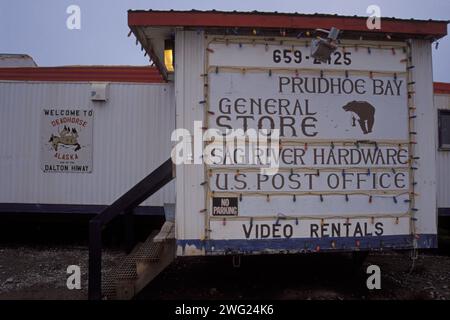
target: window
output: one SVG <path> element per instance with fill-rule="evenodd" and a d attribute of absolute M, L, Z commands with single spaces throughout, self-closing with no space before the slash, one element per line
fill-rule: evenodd
<path fill-rule="evenodd" d="M 445 150 L 450 150 L 450 110 L 439 110 L 438 113 L 438 119 L 439 141 L 439 148 Z"/>

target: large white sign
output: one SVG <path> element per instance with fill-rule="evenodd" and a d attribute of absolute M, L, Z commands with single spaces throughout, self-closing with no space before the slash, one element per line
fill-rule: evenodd
<path fill-rule="evenodd" d="M 400 48 L 346 48 L 335 53 L 327 63 L 319 63 L 309 56 L 308 49 L 301 45 L 281 44 L 243 44 L 222 41 L 209 44 L 208 65 L 208 128 L 221 130 L 278 129 L 282 147 L 270 155 L 276 158 L 279 170 L 269 175 L 258 170 L 267 164 L 252 153 L 249 142 L 242 142 L 224 150 L 213 147 L 217 141 L 209 145 L 213 161 L 208 164 L 208 192 L 211 239 L 241 239 L 314 237 L 316 227 L 325 225 L 314 219 L 344 219 L 334 222 L 337 228 L 348 222 L 347 227 L 359 230 L 362 219 L 380 219 L 378 224 L 363 223 L 363 236 L 410 233 L 408 219 L 396 219 L 408 215 L 410 195 L 409 117 L 405 52 Z M 298 225 L 298 219 L 309 222 Z M 251 219 L 260 219 L 250 224 Z M 339 233 L 334 236 L 349 236 Z M 278 221 L 281 216 L 284 222 Z"/>

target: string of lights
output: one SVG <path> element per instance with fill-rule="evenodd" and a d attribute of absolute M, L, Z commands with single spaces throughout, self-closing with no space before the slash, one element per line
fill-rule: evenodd
<path fill-rule="evenodd" d="M 415 102 L 415 83 L 413 71 L 416 69 L 412 62 L 412 51 L 411 42 L 410 39 L 407 43 L 407 66 L 408 74 L 407 78 L 408 94 L 408 103 L 409 119 L 408 123 L 410 135 L 409 152 L 411 159 L 411 168 L 409 176 L 410 184 L 410 201 L 409 205 L 410 219 L 410 227 L 413 238 L 413 249 L 411 255 L 414 266 L 414 262 L 417 258 L 417 236 L 416 223 L 417 219 L 416 214 L 419 211 L 416 207 L 416 197 L 415 188 L 416 184 L 414 171 L 418 169 L 417 168 L 419 158 L 415 156 L 415 147 L 417 143 L 416 140 L 417 132 L 415 122 L 417 118 Z"/>
<path fill-rule="evenodd" d="M 209 82 L 209 52 L 207 51 L 205 55 L 204 64 L 204 72 L 201 76 L 203 80 L 203 95 L 205 103 L 204 106 L 204 116 L 203 122 L 206 128 L 209 128 L 209 119 L 211 114 L 209 102 L 209 89 L 210 91 Z M 204 232 L 203 239 L 209 239 L 210 237 L 211 229 L 209 228 L 211 215 L 208 210 L 210 206 L 210 189 L 209 184 L 206 180 L 203 186 L 204 186 L 205 197 L 204 198 L 204 206 L 205 210 L 204 215 Z M 209 170 L 206 165 L 203 165 L 203 173 L 205 178 L 209 176 Z M 208 48 L 208 45 L 205 46 Z"/>
<path fill-rule="evenodd" d="M 262 196 L 268 198 L 269 202 L 271 196 L 291 196 L 289 197 L 298 196 L 317 196 L 322 197 L 320 200 L 323 202 L 323 197 L 326 196 L 349 196 L 351 195 L 372 197 L 372 199 L 369 199 L 369 204 L 373 198 L 378 197 L 384 198 L 389 197 L 393 198 L 398 197 L 405 195 L 410 195 L 410 192 L 403 189 L 398 190 L 374 190 L 366 191 L 362 190 L 354 191 L 347 191 L 343 192 L 337 191 L 310 191 L 282 192 L 278 191 L 278 192 L 273 191 L 269 192 L 259 191 L 250 191 L 232 192 L 228 191 L 224 192 L 216 192 L 212 190 L 209 190 L 211 197 L 212 195 L 216 196 L 219 194 L 223 196 L 228 195 L 239 196 L 240 202 L 244 196 Z M 408 203 L 411 201 L 404 201 Z M 395 200 L 393 199 L 394 202 L 397 203 Z"/>
<path fill-rule="evenodd" d="M 312 173 L 319 176 L 321 172 L 339 172 L 343 175 L 351 173 L 363 173 L 369 175 L 374 172 L 385 172 L 388 170 L 394 173 L 399 172 L 409 171 L 411 167 L 400 166 L 396 167 L 384 166 L 379 166 L 374 168 L 368 167 L 347 167 L 343 166 L 333 167 L 291 167 L 280 167 L 276 169 L 280 172 L 298 173 L 299 172 Z M 242 171 L 249 172 L 260 172 L 262 167 L 257 167 L 254 165 L 233 165 L 233 168 L 228 168 L 226 164 L 224 165 L 213 165 L 215 166 L 208 165 L 208 176 L 211 177 L 214 172 L 218 172 L 233 173 L 236 175 L 242 174 Z"/>
<path fill-rule="evenodd" d="M 326 220 L 335 220 L 339 219 L 343 220 L 350 221 L 350 219 L 368 219 L 372 225 L 375 223 L 377 219 L 381 219 L 390 218 L 395 219 L 406 218 L 410 217 L 408 212 L 404 212 L 402 213 L 398 213 L 386 214 L 382 213 L 368 214 L 355 214 L 351 216 L 343 215 L 334 215 L 330 216 L 320 215 L 285 215 L 281 216 L 277 215 L 267 216 L 258 216 L 252 217 L 244 216 L 228 217 L 229 220 L 248 221 L 252 218 L 254 222 L 255 221 L 280 220 L 292 220 L 296 221 L 309 220 L 321 220 L 321 223 L 325 223 Z M 220 221 L 227 218 L 215 216 L 211 216 L 210 220 L 215 221 Z"/>
<path fill-rule="evenodd" d="M 315 38 L 305 33 L 300 33 L 299 36 L 291 39 L 282 37 L 269 37 L 260 39 L 256 39 L 251 37 L 226 36 L 220 37 L 212 37 L 208 44 L 216 42 L 228 45 L 237 45 L 241 48 L 245 45 L 262 45 L 266 46 L 273 45 L 288 45 L 296 47 L 302 47 L 309 48 L 310 46 L 311 40 Z M 402 43 L 369 43 L 371 42 L 360 43 L 365 39 L 360 39 L 359 41 L 343 40 L 339 40 L 342 50 L 354 49 L 356 51 L 360 49 L 366 49 L 367 53 L 371 54 L 373 49 L 378 50 L 390 50 L 388 51 L 398 50 L 404 53 L 406 52 L 406 46 Z"/>
<path fill-rule="evenodd" d="M 248 73 L 266 73 L 269 77 L 273 75 L 278 73 L 283 74 L 290 73 L 296 76 L 303 74 L 319 73 L 318 75 L 321 79 L 327 75 L 343 75 L 347 78 L 354 76 L 369 75 L 370 79 L 376 76 L 387 76 L 391 77 L 395 79 L 400 75 L 405 75 L 408 73 L 406 72 L 376 71 L 376 72 L 368 70 L 353 70 L 327 69 L 326 71 L 315 68 L 306 68 L 302 67 L 301 69 L 293 67 L 250 67 L 228 66 L 209 66 L 208 72 L 213 74 L 217 74 L 221 72 L 229 72 L 240 73 L 244 75 Z"/>
<path fill-rule="evenodd" d="M 357 147 L 370 146 L 376 148 L 382 146 L 396 146 L 402 149 L 403 145 L 407 146 L 412 142 L 409 140 L 386 140 L 380 139 L 368 141 L 370 140 L 333 140 L 333 141 L 321 139 L 310 139 L 312 138 L 304 139 L 281 138 L 273 140 L 269 135 L 264 139 L 256 141 L 262 145 L 269 145 L 278 140 L 280 147 L 295 146 L 303 146 L 306 150 L 308 147 L 321 146 L 353 146 Z M 206 139 L 205 142 L 209 144 L 220 144 L 227 141 L 234 141 L 238 146 L 240 142 L 243 146 L 248 142 L 252 142 L 250 137 L 243 138 L 232 136 L 222 136 L 222 140 L 218 141 L 214 139 Z M 212 115 L 209 112 L 208 115 Z M 208 129 L 206 126 L 204 129 Z"/>
<path fill-rule="evenodd" d="M 235 45 L 242 49 L 249 45 L 264 45 L 267 51 L 269 45 L 290 45 L 293 51 L 296 47 L 309 47 L 310 38 L 302 42 L 298 40 L 304 36 L 302 34 L 296 39 L 237 37 L 214 37 L 206 43 L 205 66 L 205 73 L 201 75 L 204 82 L 204 99 L 198 103 L 204 107 L 204 130 L 208 129 L 211 116 L 216 115 L 210 110 L 209 101 L 209 75 L 224 72 L 234 72 L 244 74 L 255 72 L 266 73 L 269 77 L 278 73 L 299 75 L 315 73 L 322 78 L 328 75 L 342 75 L 346 77 L 365 75 L 372 79 L 378 76 L 386 76 L 396 79 L 400 76 L 405 76 L 408 80 L 409 136 L 409 140 L 389 140 L 367 141 L 343 140 L 331 141 L 316 139 L 283 139 L 279 140 L 281 150 L 286 144 L 297 145 L 303 145 L 305 150 L 309 147 L 328 145 L 332 148 L 339 146 L 355 146 L 359 148 L 367 145 L 377 149 L 381 146 L 395 146 L 408 148 L 408 166 L 400 167 L 387 167 L 365 168 L 354 167 L 326 168 L 280 168 L 280 171 L 301 172 L 316 172 L 320 175 L 321 171 L 327 172 L 341 170 L 344 176 L 348 172 L 378 172 L 386 170 L 397 171 L 409 171 L 410 179 L 409 190 L 364 190 L 341 192 L 300 192 L 257 192 L 251 191 L 218 193 L 211 190 L 208 180 L 201 184 L 205 189 L 205 208 L 200 211 L 205 217 L 205 240 L 210 236 L 209 221 L 216 218 L 209 214 L 210 198 L 219 194 L 223 196 L 228 195 L 238 196 L 241 202 L 243 197 L 252 196 L 265 197 L 268 202 L 275 196 L 281 196 L 290 197 L 295 203 L 298 196 L 316 196 L 320 202 L 326 201 L 326 197 L 343 196 L 348 203 L 355 197 L 365 196 L 370 204 L 374 198 L 391 198 L 395 204 L 404 203 L 409 203 L 409 210 L 405 213 L 384 215 L 376 214 L 352 216 L 351 219 L 358 218 L 366 218 L 370 219 L 381 218 L 393 218 L 412 217 L 416 211 L 414 200 L 416 194 L 414 188 L 414 171 L 418 169 L 412 165 L 417 162 L 418 158 L 414 156 L 415 137 L 417 133 L 412 123 L 417 116 L 414 114 L 415 108 L 411 102 L 415 93 L 412 87 L 411 72 L 412 68 L 409 44 L 399 43 L 378 44 L 366 43 L 346 43 L 340 46 L 344 53 L 347 50 L 365 50 L 369 56 L 375 50 L 388 50 L 395 56 L 398 52 L 407 54 L 407 58 L 399 61 L 405 64 L 405 71 L 397 72 L 388 71 L 352 69 L 343 70 L 333 69 L 322 70 L 317 68 L 274 67 L 248 67 L 209 65 L 209 57 L 216 52 L 208 46 L 214 42 Z M 318 218 L 317 216 L 290 216 L 285 219 L 317 219 L 350 218 L 341 216 L 327 216 Z M 238 174 L 242 171 L 255 171 L 261 169 L 242 166 L 234 167 L 228 171 Z M 218 169 L 205 164 L 204 169 L 205 177 L 211 177 L 212 171 Z M 241 143 L 246 144 L 250 139 L 243 139 Z M 249 219 L 242 217 L 232 217 L 232 219 Z M 258 31 L 254 31 L 252 36 L 259 35 Z M 407 195 L 409 199 L 397 199 Z M 215 141 L 206 141 L 206 145 Z M 271 143 L 269 138 L 266 143 Z"/>

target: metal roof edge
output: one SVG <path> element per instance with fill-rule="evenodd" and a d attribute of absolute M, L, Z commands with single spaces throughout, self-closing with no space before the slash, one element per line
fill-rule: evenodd
<path fill-rule="evenodd" d="M 366 21 L 368 17 L 358 16 L 345 16 L 329 14 L 310 14 L 288 13 L 268 12 L 218 11 L 214 10 L 208 11 L 201 11 L 197 10 L 187 11 L 180 11 L 172 10 L 168 11 L 142 10 L 128 10 L 128 25 L 131 27 L 148 26 L 161 27 L 178 27 L 229 28 L 233 27 L 250 28 L 271 28 L 304 29 L 329 28 L 333 26 L 344 31 L 350 31 L 361 32 L 370 34 L 379 33 L 389 33 L 403 35 L 410 37 L 426 37 L 438 39 L 447 35 L 447 26 L 450 21 L 436 20 L 424 20 L 406 19 L 382 17 L 381 30 L 369 30 L 366 25 Z"/>
<path fill-rule="evenodd" d="M 439 82 L 435 82 L 433 83 L 434 93 L 437 94 L 450 94 L 450 83 Z"/>
<path fill-rule="evenodd" d="M 90 82 L 119 82 L 142 83 L 166 83 L 157 68 L 148 66 L 60 66 L 56 67 L 12 67 L 0 68 L 0 80 L 29 81 L 69 81 L 77 82 L 81 81 Z"/>
<path fill-rule="evenodd" d="M 136 10 L 130 9 L 126 12 L 131 13 L 143 13 L 147 12 L 164 13 L 221 13 L 244 14 L 242 15 L 251 14 L 278 15 L 295 16 L 302 16 L 309 17 L 307 16 L 326 17 L 351 18 L 367 19 L 367 16 L 349 15 L 343 15 L 323 13 L 307 13 L 289 12 L 267 11 L 240 11 L 232 10 L 234 11 L 218 10 L 198 10 L 194 9 L 190 10 L 155 10 L 151 9 L 145 10 L 140 9 Z M 419 19 L 409 18 L 383 17 L 380 18 L 383 20 L 410 21 L 421 22 L 435 22 L 450 23 L 450 20 Z"/>

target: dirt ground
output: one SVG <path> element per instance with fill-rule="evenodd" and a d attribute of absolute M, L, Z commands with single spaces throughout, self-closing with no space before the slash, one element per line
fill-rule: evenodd
<path fill-rule="evenodd" d="M 408 252 L 386 252 L 384 253 L 371 253 L 358 273 L 354 271 L 350 258 L 345 255 L 315 254 L 295 256 L 265 256 L 243 257 L 239 268 L 233 267 L 231 257 L 199 258 L 188 258 L 178 259 L 139 294 L 138 299 L 271 299 L 336 300 L 421 299 L 450 300 L 450 256 L 425 253 L 420 254 L 411 273 L 411 260 Z M 87 264 L 88 252 L 86 247 L 69 246 L 59 247 L 30 247 L 0 246 L 0 299 L 87 299 Z M 67 265 L 80 265 L 82 274 L 82 290 L 68 290 L 66 286 L 67 274 Z M 378 265 L 381 269 L 381 290 L 368 290 L 366 286 L 367 275 L 365 271 L 369 264 Z M 104 273 L 110 272 L 125 254 L 118 250 L 105 250 L 103 258 Z"/>

